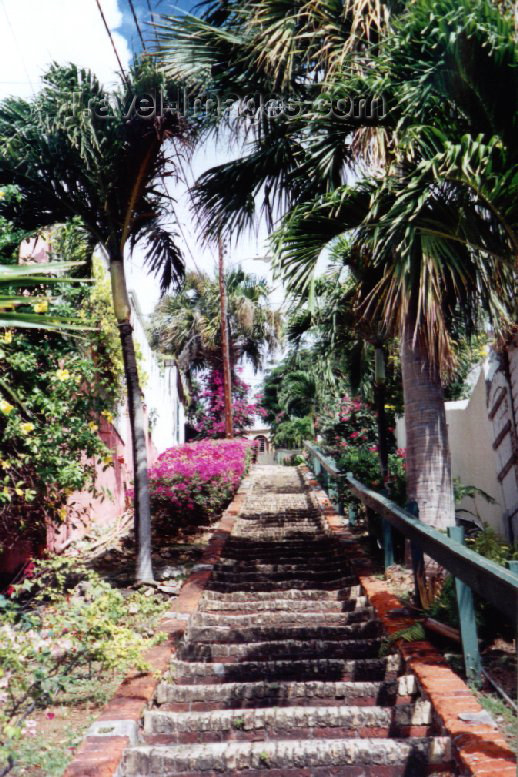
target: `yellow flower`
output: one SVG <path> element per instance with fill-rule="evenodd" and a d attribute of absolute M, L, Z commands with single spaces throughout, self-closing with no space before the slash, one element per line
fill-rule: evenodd
<path fill-rule="evenodd" d="M 3 493 L 5 496 L 9 496 L 10 493 L 8 487 L 6 486 L 4 486 Z"/>
<path fill-rule="evenodd" d="M 1 461 L 0 459 L 0 467 L 5 470 L 6 470 L 10 468 L 10 462 L 7 461 L 2 459 Z"/>
<path fill-rule="evenodd" d="M 65 521 L 67 517 L 67 509 L 66 507 L 62 507 L 57 511 L 58 513 L 58 515 L 61 521 Z"/>
<path fill-rule="evenodd" d="M 395 405 L 387 404 L 385 404 L 385 409 L 388 410 L 396 410 Z"/>
<path fill-rule="evenodd" d="M 20 488 L 15 488 L 15 492 L 17 496 L 24 496 L 24 491 Z"/>
<path fill-rule="evenodd" d="M 56 372 L 56 377 L 61 381 L 65 381 L 69 380 L 71 376 L 69 371 L 66 369 L 58 369 Z"/>
<path fill-rule="evenodd" d="M 103 459 L 103 463 L 106 465 L 112 464 L 113 462 L 113 456 L 111 455 L 106 455 Z"/>
<path fill-rule="evenodd" d="M 21 430 L 23 434 L 27 434 L 31 433 L 34 429 L 35 427 L 33 423 L 31 422 L 25 422 L 20 425 Z"/>
<path fill-rule="evenodd" d="M 101 414 L 105 417 L 108 423 L 112 423 L 114 419 L 114 417 L 112 413 L 110 411 L 104 410 Z"/>
<path fill-rule="evenodd" d="M 5 400 L 1 399 L 3 400 L 0 400 L 0 410 L 3 414 L 8 415 L 11 413 L 14 408 L 14 406 Z"/>
<path fill-rule="evenodd" d="M 48 311 L 48 302 L 49 301 L 45 300 L 44 301 L 37 303 L 34 304 L 33 307 L 34 312 L 39 313 L 44 313 Z"/>
<path fill-rule="evenodd" d="M 1 340 L 4 344 L 8 344 L 12 343 L 13 335 L 11 330 L 6 330 Z"/>
<path fill-rule="evenodd" d="M 98 430 L 98 426 L 95 422 L 91 421 L 88 424 L 89 427 L 92 432 L 96 432 Z"/>
<path fill-rule="evenodd" d="M 4 199 L 5 197 L 5 192 L 2 190 L 0 190 L 0 199 Z"/>

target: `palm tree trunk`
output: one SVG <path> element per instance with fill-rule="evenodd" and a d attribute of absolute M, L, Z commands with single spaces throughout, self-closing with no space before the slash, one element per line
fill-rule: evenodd
<path fill-rule="evenodd" d="M 401 344 L 401 355 L 404 397 L 407 456 L 407 480 L 408 500 L 417 502 L 420 520 L 441 530 L 454 524 L 454 505 L 450 456 L 443 391 L 438 367 L 432 364 L 419 334 L 414 337 L 414 317 L 408 313 Z"/>
<path fill-rule="evenodd" d="M 115 312 L 120 334 L 124 365 L 132 440 L 134 479 L 134 529 L 137 551 L 136 582 L 152 582 L 154 578 L 152 566 L 151 531 L 151 517 L 147 467 L 147 453 L 145 419 L 137 368 L 134 343 L 132 333 L 133 329 L 130 322 L 131 308 L 127 290 L 122 256 L 111 257 L 110 265 L 112 292 Z"/>

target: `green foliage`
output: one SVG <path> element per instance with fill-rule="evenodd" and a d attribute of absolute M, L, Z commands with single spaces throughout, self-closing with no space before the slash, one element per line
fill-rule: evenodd
<path fill-rule="evenodd" d="M 380 655 L 383 656 L 388 654 L 396 641 L 401 640 L 408 642 L 422 641 L 426 639 L 426 635 L 423 625 L 419 622 L 415 622 L 409 626 L 399 630 L 391 634 L 383 640 L 380 650 Z"/>
<path fill-rule="evenodd" d="M 286 448 L 290 449 L 302 447 L 304 441 L 312 439 L 314 435 L 313 422 L 311 417 L 307 416 L 302 418 L 293 418 L 279 423 L 276 428 L 273 437 L 273 442 L 276 448 Z"/>
<path fill-rule="evenodd" d="M 504 566 L 507 560 L 518 559 L 518 549 L 510 546 L 500 538 L 492 528 L 487 525 L 474 537 L 466 538 L 466 545 L 473 550 L 488 559 Z M 452 626 L 458 628 L 459 622 L 454 577 L 448 576 L 445 580 L 439 595 L 427 610 L 427 614 Z M 475 596 L 476 619 L 482 635 L 499 633 L 507 627 L 502 620 L 501 616 L 481 597 Z"/>
<path fill-rule="evenodd" d="M 180 293 L 162 298 L 153 314 L 151 325 L 152 342 L 164 354 L 175 358 L 180 368 L 190 377 L 203 369 L 221 370 L 221 315 L 219 281 L 203 273 L 188 273 Z M 225 277 L 231 362 L 234 367 L 243 359 L 249 361 L 255 370 L 259 369 L 267 354 L 273 352 L 281 338 L 281 318 L 279 313 L 271 308 L 268 297 L 269 292 L 267 281 L 244 271 L 238 266 L 227 270 Z"/>
<path fill-rule="evenodd" d="M 466 543 L 470 548 L 486 558 L 504 566 L 506 561 L 518 559 L 518 548 L 514 548 L 501 539 L 501 537 L 497 534 L 493 528 L 486 524 L 483 529 L 472 538 L 467 538 Z"/>
<path fill-rule="evenodd" d="M 486 358 L 488 351 L 487 341 L 488 341 L 487 335 L 485 333 L 469 338 L 463 337 L 457 340 L 454 346 L 455 363 L 451 372 L 447 377 L 446 383 L 444 389 L 445 401 L 454 401 L 468 398 L 471 392 L 471 386 L 468 384 L 467 379 L 472 369 Z"/>
<path fill-rule="evenodd" d="M 25 754 L 24 741 L 31 732 L 30 713 L 57 703 L 79 702 L 77 694 L 87 680 L 98 674 L 100 683 L 109 672 L 122 673 L 133 667 L 143 671 L 147 668 L 142 653 L 159 639 L 152 636 L 153 628 L 164 607 L 138 591 L 126 597 L 75 558 L 56 557 L 35 562 L 29 577 L 12 592 L 11 598 L 0 597 L 0 693 L 2 700 L 0 711 L 0 766 L 10 757 L 17 759 Z"/>
<path fill-rule="evenodd" d="M 131 73 L 115 92 L 105 90 L 91 71 L 72 64 L 51 66 L 44 76 L 42 89 L 30 101 L 12 97 L 0 103 L 0 184 L 17 186 L 18 198 L 0 200 L 0 213 L 17 227 L 31 232 L 67 222 L 73 215 L 77 218 L 93 242 L 102 244 L 111 258 L 119 259 L 121 247 L 139 242 L 145 247 L 145 257 L 151 271 L 160 274 L 163 290 L 180 282 L 184 268 L 174 232 L 164 226 L 163 220 L 169 217 L 169 196 L 156 187 L 156 179 L 168 164 L 171 172 L 176 171 L 178 154 L 168 159 L 165 149 L 165 141 L 174 137 L 179 144 L 186 143 L 190 134 L 185 121 L 172 111 L 166 111 L 153 122 L 128 109 L 140 95 L 168 91 L 164 80 L 149 59 L 134 66 Z"/>
<path fill-rule="evenodd" d="M 124 368 L 119 333 L 114 314 L 110 279 L 101 260 L 93 258 L 93 277 L 95 281 L 85 301 L 85 313 L 95 324 L 98 330 L 92 344 L 95 361 L 103 371 L 105 390 L 111 388 L 115 400 L 122 401 L 124 396 Z M 140 369 L 141 363 L 141 356 L 137 351 L 137 362 Z"/>
<path fill-rule="evenodd" d="M 118 332 L 114 321 L 109 282 L 101 262 L 94 262 L 94 283 L 80 282 L 60 286 L 61 291 L 53 306 L 57 316 L 69 321 L 73 316 L 88 328 L 81 337 L 72 337 L 64 332 L 3 329 L 0 338 L 0 521 L 4 546 L 14 545 L 21 536 L 33 539 L 37 546 L 44 537 L 46 520 L 62 521 L 66 513 L 64 507 L 71 492 L 94 488 L 95 463 L 110 464 L 109 452 L 98 435 L 101 424 L 110 420 L 123 390 L 123 369 Z M 86 260 L 88 249 L 85 233 L 73 222 L 49 233 L 47 237 L 53 247 L 53 267 L 65 266 L 58 250 L 67 250 L 73 263 Z M 47 307 L 45 298 L 35 298 L 33 306 Z"/>

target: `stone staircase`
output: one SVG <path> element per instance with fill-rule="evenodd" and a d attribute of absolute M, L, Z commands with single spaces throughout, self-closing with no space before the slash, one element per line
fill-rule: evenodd
<path fill-rule="evenodd" d="M 263 466 L 255 469 L 244 507 L 211 578 L 197 613 L 193 615 L 169 673 L 158 686 L 156 706 L 145 713 L 142 743 L 127 751 L 122 772 L 127 777 L 214 777 L 224 775 L 286 777 L 453 777 L 449 738 L 436 735 L 430 704 L 420 697 L 414 676 L 406 674 L 398 653 L 383 654 L 382 628 L 354 575 L 354 540 L 349 545 L 328 534 L 314 499 L 304 488 L 298 472 L 289 467 Z"/>

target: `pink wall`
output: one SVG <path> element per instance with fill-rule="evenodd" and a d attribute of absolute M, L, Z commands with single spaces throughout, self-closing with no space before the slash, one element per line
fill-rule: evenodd
<path fill-rule="evenodd" d="M 68 502 L 69 510 L 66 522 L 59 528 L 49 524 L 47 536 L 47 549 L 58 551 L 70 542 L 81 538 L 91 526 L 108 527 L 129 508 L 127 493 L 132 488 L 133 476 L 133 459 L 131 443 L 131 429 L 127 412 L 123 415 L 125 443 L 112 424 L 103 419 L 101 423 L 99 433 L 102 440 L 112 451 L 113 465 L 106 468 L 103 464 L 96 466 L 96 479 L 95 486 L 98 496 L 85 492 L 74 492 Z M 156 461 L 157 453 L 148 434 L 147 445 L 148 461 L 150 466 Z"/>
<path fill-rule="evenodd" d="M 133 480 L 131 439 L 129 418 L 126 411 L 123 415 L 124 441 L 113 425 L 102 419 L 99 432 L 101 438 L 112 452 L 113 465 L 106 468 L 102 465 L 96 467 L 96 495 L 86 492 L 77 492 L 71 495 L 68 502 L 68 517 L 59 528 L 50 523 L 47 530 L 47 549 L 57 551 L 61 550 L 71 542 L 82 538 L 92 526 L 108 527 L 128 509 L 127 491 L 131 489 Z M 21 539 L 16 546 L 0 554 L 0 579 L 7 583 L 33 556 L 40 553 L 42 548 L 36 548 L 28 541 Z M 148 435 L 148 459 L 150 467 L 156 460 L 157 453 Z"/>

